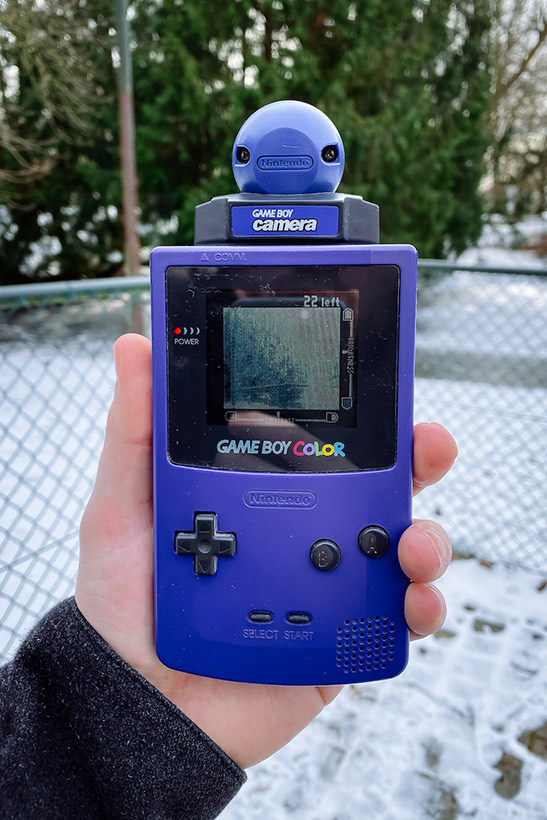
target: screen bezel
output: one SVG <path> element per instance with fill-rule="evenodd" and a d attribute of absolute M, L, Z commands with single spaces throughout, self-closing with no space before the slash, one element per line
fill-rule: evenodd
<path fill-rule="evenodd" d="M 166 271 L 168 434 L 168 458 L 174 464 L 206 468 L 260 472 L 345 472 L 388 469 L 395 464 L 397 456 L 397 412 L 400 269 L 395 265 L 331 265 L 239 266 L 170 266 Z M 212 291 L 233 292 L 237 290 L 262 294 L 266 300 L 287 293 L 359 291 L 358 317 L 355 338 L 355 387 L 357 399 L 353 408 L 355 418 L 352 425 L 338 424 L 334 421 L 295 424 L 288 418 L 241 415 L 237 420 L 216 419 L 207 412 L 209 384 L 222 377 L 218 371 L 222 366 L 217 352 L 215 366 L 208 355 L 208 340 L 214 324 L 207 319 L 207 301 Z M 303 457 L 290 450 L 284 453 L 263 452 L 262 442 L 273 441 L 299 441 L 309 444 L 317 442 L 314 455 Z M 324 443 L 331 444 L 343 441 L 344 457 L 317 458 Z M 182 327 L 195 328 L 196 334 L 192 345 L 177 344 L 175 332 Z M 235 442 L 230 452 L 219 452 L 219 442 Z M 245 442 L 260 443 L 246 446 Z"/>

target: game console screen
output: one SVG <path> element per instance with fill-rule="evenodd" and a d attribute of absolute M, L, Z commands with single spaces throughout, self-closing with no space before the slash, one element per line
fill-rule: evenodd
<path fill-rule="evenodd" d="M 340 401 L 340 307 L 322 307 L 313 309 L 305 307 L 229 307 L 223 309 L 224 331 L 224 407 L 228 409 L 295 410 L 338 408 Z"/>
<path fill-rule="evenodd" d="M 278 421 L 338 423 L 343 426 L 354 426 L 356 404 L 355 377 L 357 346 L 356 332 L 359 298 L 358 290 L 316 290 L 312 293 L 283 290 L 268 292 L 211 289 L 207 294 L 207 359 L 208 367 L 207 408 L 209 421 L 218 424 L 234 422 L 244 414 L 247 422 L 258 413 L 263 424 L 266 416 Z"/>

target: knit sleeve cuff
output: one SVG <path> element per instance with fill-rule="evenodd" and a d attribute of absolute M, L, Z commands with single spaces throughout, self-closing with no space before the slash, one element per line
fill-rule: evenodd
<path fill-rule="evenodd" d="M 60 773 L 59 782 L 65 811 L 56 817 L 75 816 L 144 819 L 208 820 L 217 816 L 238 791 L 245 780 L 245 774 L 206 734 L 134 669 L 118 656 L 85 619 L 72 598 L 58 605 L 45 616 L 23 644 L 13 664 L 10 690 L 17 689 L 17 680 L 24 682 L 24 693 L 12 692 L 16 699 L 35 701 L 27 715 L 22 703 L 15 703 L 11 724 L 26 723 L 26 732 L 33 731 L 30 725 L 34 719 L 52 759 L 48 760 L 42 749 L 43 766 L 53 768 L 43 788 L 55 789 L 54 768 Z M 89 802 L 89 815 L 81 810 L 70 816 L 68 805 L 71 791 Z"/>

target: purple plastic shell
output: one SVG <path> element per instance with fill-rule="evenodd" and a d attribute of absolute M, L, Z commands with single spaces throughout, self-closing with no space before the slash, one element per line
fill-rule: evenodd
<path fill-rule="evenodd" d="M 408 657 L 408 631 L 404 616 L 404 597 L 408 582 L 398 564 L 397 545 L 402 532 L 411 524 L 411 496 L 414 348 L 417 251 L 408 245 L 294 247 L 290 246 L 230 246 L 214 247 L 163 247 L 152 251 L 151 270 L 154 406 L 154 456 L 156 647 L 159 658 L 170 667 L 205 676 L 254 683 L 297 685 L 327 685 L 390 678 L 404 670 Z M 391 469 L 334 474 L 242 472 L 179 466 L 169 460 L 167 450 L 166 270 L 171 266 L 256 265 L 397 265 L 401 272 L 398 372 L 397 461 Z M 237 535 L 237 554 L 218 558 L 218 572 L 211 576 L 195 575 L 191 557 L 175 553 L 175 532 L 193 530 L 195 512 L 216 512 L 219 530 Z M 382 558 L 370 558 L 362 553 L 356 540 L 360 530 L 369 525 L 381 526 L 390 534 L 390 548 Z M 320 571 L 310 560 L 310 547 L 320 539 L 330 539 L 341 548 L 341 561 L 332 571 Z M 315 503 L 279 506 L 248 505 L 249 491 L 298 495 Z M 293 623 L 286 617 L 291 613 L 311 615 L 309 624 Z M 272 621 L 260 623 L 248 618 L 252 612 L 271 613 Z M 188 401 L 193 400 L 189 384 Z"/>

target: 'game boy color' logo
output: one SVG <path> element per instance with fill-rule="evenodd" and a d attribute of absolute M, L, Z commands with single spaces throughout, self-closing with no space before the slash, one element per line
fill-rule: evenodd
<path fill-rule="evenodd" d="M 317 497 L 312 491 L 279 491 L 247 490 L 244 494 L 243 498 L 245 505 L 249 507 L 295 509 L 313 509 L 317 503 Z"/>

